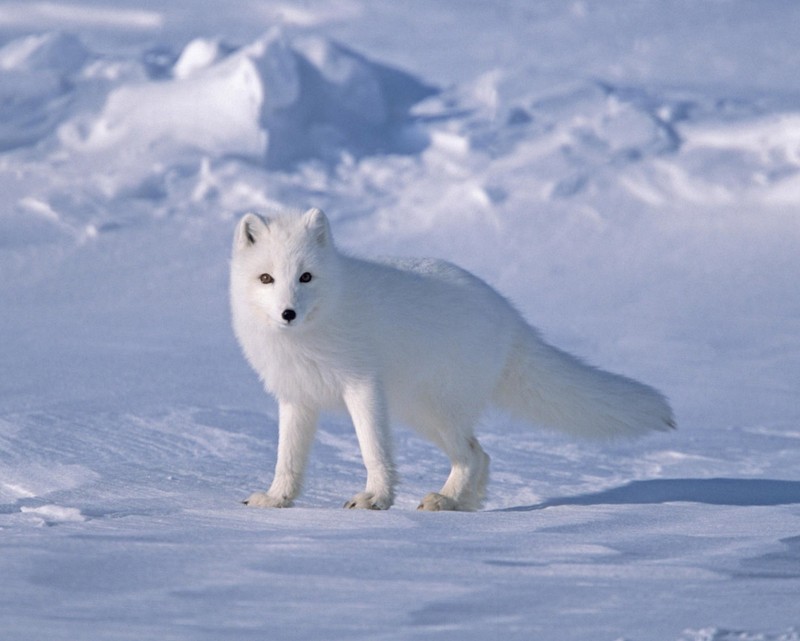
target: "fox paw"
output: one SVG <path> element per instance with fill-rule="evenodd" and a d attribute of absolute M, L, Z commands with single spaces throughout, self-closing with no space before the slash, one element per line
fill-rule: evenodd
<path fill-rule="evenodd" d="M 389 509 L 392 505 L 392 501 L 390 497 L 385 497 L 377 496 L 370 492 L 363 492 L 356 495 L 344 504 L 344 508 L 349 509 L 360 509 L 383 510 Z"/>
<path fill-rule="evenodd" d="M 268 508 L 281 508 L 290 507 L 292 504 L 292 500 L 284 497 L 276 497 L 266 492 L 256 492 L 241 503 L 249 507 Z"/>
<path fill-rule="evenodd" d="M 428 493 L 422 500 L 417 509 L 427 511 L 457 511 L 462 509 L 456 500 L 438 493 Z"/>

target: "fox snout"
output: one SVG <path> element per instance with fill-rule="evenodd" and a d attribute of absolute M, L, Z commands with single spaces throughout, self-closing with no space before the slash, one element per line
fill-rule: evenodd
<path fill-rule="evenodd" d="M 297 312 L 289 307 L 282 312 L 281 316 L 284 321 L 289 325 L 297 316 Z"/>

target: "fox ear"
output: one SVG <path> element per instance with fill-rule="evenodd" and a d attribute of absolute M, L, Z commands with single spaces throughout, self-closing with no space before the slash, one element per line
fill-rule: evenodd
<path fill-rule="evenodd" d="M 330 226 L 327 217 L 321 209 L 317 208 L 310 208 L 304 215 L 306 226 L 315 236 L 318 243 L 322 246 L 328 245 L 332 241 Z"/>
<path fill-rule="evenodd" d="M 235 238 L 237 247 L 245 247 L 254 245 L 262 234 L 267 230 L 267 222 L 262 218 L 256 214 L 252 213 L 247 213 L 240 221 L 237 227 Z"/>

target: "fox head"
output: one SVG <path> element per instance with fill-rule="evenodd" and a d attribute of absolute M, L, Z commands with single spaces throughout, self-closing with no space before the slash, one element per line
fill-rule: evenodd
<path fill-rule="evenodd" d="M 231 296 L 234 315 L 246 313 L 249 321 L 283 331 L 300 331 L 304 326 L 317 320 L 323 310 L 325 297 L 336 285 L 336 252 L 327 218 L 321 210 L 314 208 L 300 215 L 282 215 L 265 217 L 252 213 L 246 214 L 238 223 L 234 238 L 231 268 Z"/>

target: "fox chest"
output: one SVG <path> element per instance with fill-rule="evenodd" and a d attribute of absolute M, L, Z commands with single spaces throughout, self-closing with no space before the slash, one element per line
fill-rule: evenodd
<path fill-rule="evenodd" d="M 262 345 L 262 347 L 251 361 L 260 375 L 267 390 L 280 400 L 312 404 L 320 407 L 333 408 L 341 406 L 344 387 L 356 368 L 350 358 L 336 358 L 328 351 L 300 346 L 280 344 Z"/>

